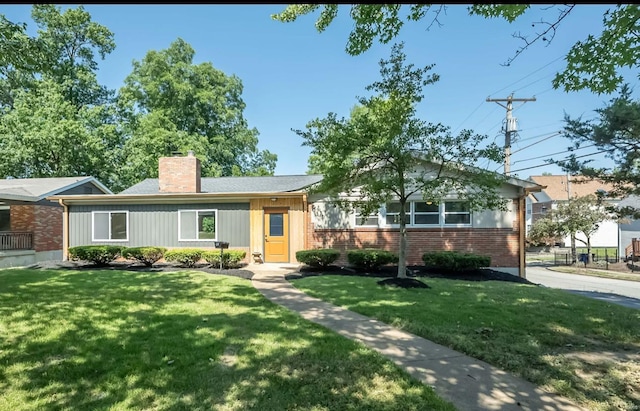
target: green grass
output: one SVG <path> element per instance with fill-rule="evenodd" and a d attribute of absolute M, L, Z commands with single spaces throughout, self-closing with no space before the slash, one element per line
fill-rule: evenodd
<path fill-rule="evenodd" d="M 107 270 L 83 271 L 0 269 L 0 409 L 5 410 L 301 410 L 450 410 L 455 409 L 435 395 L 432 389 L 418 382 L 376 352 L 327 330 L 267 301 L 247 280 L 192 271 L 166 273 Z"/>
<path fill-rule="evenodd" d="M 640 409 L 640 311 L 586 298 L 561 291 L 528 285 L 495 281 L 474 282 L 429 278 L 424 279 L 432 289 L 406 289 L 384 288 L 377 285 L 376 278 L 335 276 L 326 275 L 295 280 L 294 285 L 308 294 L 371 317 L 439 343 L 512 372 L 545 388 L 573 399 L 591 410 Z M 608 356 L 602 352 L 613 353 Z"/>

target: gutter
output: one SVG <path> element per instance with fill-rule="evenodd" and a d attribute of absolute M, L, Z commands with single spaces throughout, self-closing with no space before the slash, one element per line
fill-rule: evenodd
<path fill-rule="evenodd" d="M 119 194 L 115 195 L 101 194 L 83 195 L 51 196 L 46 199 L 53 202 L 64 200 L 67 205 L 73 204 L 82 205 L 111 204 L 146 204 L 150 203 L 159 204 L 173 204 L 196 203 L 206 200 L 242 201 L 247 202 L 252 199 L 263 198 L 298 198 L 305 193 L 298 190 L 298 192 L 272 192 L 250 193 L 180 193 L 158 194 Z"/>

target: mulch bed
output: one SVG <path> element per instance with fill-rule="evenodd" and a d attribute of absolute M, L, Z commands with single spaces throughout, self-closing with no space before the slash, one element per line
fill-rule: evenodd
<path fill-rule="evenodd" d="M 444 278 L 469 281 L 506 281 L 534 285 L 536 284 L 517 276 L 489 269 L 483 269 L 461 273 L 449 273 L 428 269 L 423 266 L 407 266 L 407 275 L 409 279 L 428 278 Z M 356 276 L 376 277 L 381 278 L 396 278 L 397 266 L 384 266 L 374 272 L 362 271 L 351 269 L 353 268 L 333 266 L 322 268 L 317 268 L 305 266 L 301 268 L 298 272 L 286 275 L 286 279 L 290 280 L 325 274 L 335 275 Z M 415 282 L 407 282 L 407 284 L 415 284 Z"/>

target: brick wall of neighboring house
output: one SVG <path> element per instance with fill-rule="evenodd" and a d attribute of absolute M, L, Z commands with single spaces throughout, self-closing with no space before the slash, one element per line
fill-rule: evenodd
<path fill-rule="evenodd" d="M 408 247 L 407 252 L 407 264 L 412 265 L 422 265 L 422 254 L 428 251 L 453 250 L 464 252 L 470 252 L 491 256 L 491 267 L 517 267 L 519 262 L 518 222 L 516 218 L 511 228 L 407 228 Z M 346 263 L 346 250 L 367 247 L 386 249 L 397 253 L 399 241 L 399 230 L 391 228 L 322 229 L 315 229 L 312 223 L 309 223 L 307 235 L 309 240 L 309 248 L 334 248 L 341 251 L 341 257 L 337 263 Z"/>
<path fill-rule="evenodd" d="M 10 209 L 11 231 L 29 232 L 33 232 L 33 247 L 36 252 L 45 251 L 62 250 L 62 207 L 56 206 L 32 205 L 11 205 Z"/>
<path fill-rule="evenodd" d="M 34 232 L 35 210 L 34 205 L 10 205 L 10 219 L 11 231 L 24 232 Z"/>
<path fill-rule="evenodd" d="M 35 205 L 35 210 L 34 243 L 35 251 L 50 251 L 62 249 L 63 208 L 59 206 L 51 206 Z"/>

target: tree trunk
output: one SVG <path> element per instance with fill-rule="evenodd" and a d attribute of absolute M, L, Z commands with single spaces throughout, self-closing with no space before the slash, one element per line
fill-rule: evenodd
<path fill-rule="evenodd" d="M 406 271 L 406 248 L 407 242 L 406 235 L 405 210 L 406 200 L 404 201 L 401 200 L 400 205 L 400 212 L 399 216 L 400 220 L 399 250 L 398 257 L 399 257 L 397 278 L 407 278 Z"/>
<path fill-rule="evenodd" d="M 591 250 L 590 239 L 591 238 L 587 237 L 587 260 L 588 264 L 591 264 L 592 262 Z"/>

